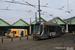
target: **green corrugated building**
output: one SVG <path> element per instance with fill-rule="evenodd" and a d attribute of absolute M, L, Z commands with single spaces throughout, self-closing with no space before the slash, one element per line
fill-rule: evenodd
<path fill-rule="evenodd" d="M 38 19 L 32 22 L 31 24 L 36 24 L 34 23 L 39 22 L 39 17 Z M 46 20 L 41 17 L 40 17 L 42 22 L 48 22 Z"/>
<path fill-rule="evenodd" d="M 72 18 L 64 19 L 64 20 L 67 24 L 67 28 L 70 33 L 75 33 L 75 17 L 70 17 Z"/>
<path fill-rule="evenodd" d="M 22 19 L 19 19 L 19 20 L 12 24 L 12 26 L 29 26 L 29 24 Z"/>
<path fill-rule="evenodd" d="M 0 17 L 0 35 L 4 35 L 8 29 L 8 27 L 9 29 L 11 25 L 2 19 Z"/>
<path fill-rule="evenodd" d="M 67 24 L 65 21 L 58 17 L 55 17 L 55 18 L 47 22 L 55 23 L 63 25 Z"/>
<path fill-rule="evenodd" d="M 23 19 L 19 19 L 19 20 L 14 23 L 13 23 L 11 28 L 16 28 L 27 29 L 29 35 L 29 24 L 25 21 Z"/>

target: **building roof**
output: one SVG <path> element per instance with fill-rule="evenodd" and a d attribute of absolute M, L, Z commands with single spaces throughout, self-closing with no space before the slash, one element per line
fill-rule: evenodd
<path fill-rule="evenodd" d="M 29 24 L 23 20 L 21 19 L 19 19 L 19 20 L 12 24 L 12 26 L 29 26 Z"/>
<path fill-rule="evenodd" d="M 59 17 L 56 17 L 54 18 L 53 19 L 48 21 L 48 22 L 53 23 L 54 20 L 56 23 L 55 19 Z"/>
<path fill-rule="evenodd" d="M 75 18 L 75 17 L 70 17 L 72 18 L 64 19 L 63 20 L 68 23 Z"/>
<path fill-rule="evenodd" d="M 60 24 L 53 23 L 47 22 L 38 22 L 35 24 L 44 24 L 55 25 L 59 25 L 60 27 Z"/>
<path fill-rule="evenodd" d="M 40 18 L 41 18 L 41 22 L 48 22 L 46 20 L 41 17 Z M 37 22 L 39 22 L 39 17 L 38 19 L 32 22 L 31 24 L 35 24 L 37 20 Z"/>
<path fill-rule="evenodd" d="M 48 22 L 53 23 L 62 24 L 66 24 L 66 22 L 60 18 L 58 17 L 57 17 L 53 18 L 53 19 L 48 21 Z"/>
<path fill-rule="evenodd" d="M 0 17 L 0 26 L 11 26 L 11 25 L 2 19 Z"/>
<path fill-rule="evenodd" d="M 69 24 L 75 24 L 75 17 L 70 17 L 72 18 L 64 19 L 64 21 L 65 21 Z"/>

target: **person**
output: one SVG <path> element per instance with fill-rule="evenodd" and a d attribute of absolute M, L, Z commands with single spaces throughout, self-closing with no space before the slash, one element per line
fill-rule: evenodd
<path fill-rule="evenodd" d="M 22 30 L 21 35 L 23 38 L 23 32 Z"/>

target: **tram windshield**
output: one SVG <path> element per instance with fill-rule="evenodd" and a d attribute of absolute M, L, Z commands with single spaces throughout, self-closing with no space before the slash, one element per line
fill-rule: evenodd
<path fill-rule="evenodd" d="M 40 25 L 35 25 L 33 29 L 33 33 L 39 33 L 40 31 Z"/>

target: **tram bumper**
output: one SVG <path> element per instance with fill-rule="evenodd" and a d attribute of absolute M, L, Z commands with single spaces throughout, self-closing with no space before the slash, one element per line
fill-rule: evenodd
<path fill-rule="evenodd" d="M 42 37 L 39 35 L 33 35 L 34 38 L 36 38 L 40 39 Z"/>

